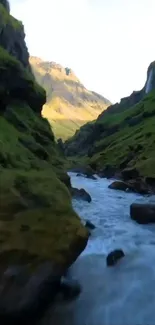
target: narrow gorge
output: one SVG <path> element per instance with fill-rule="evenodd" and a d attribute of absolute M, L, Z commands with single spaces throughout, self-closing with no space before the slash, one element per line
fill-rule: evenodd
<path fill-rule="evenodd" d="M 146 81 L 143 88 L 113 104 L 108 99 L 94 91 L 88 90 L 67 65 L 40 58 L 48 41 L 48 52 L 45 56 L 49 58 L 51 46 L 58 47 L 58 52 L 63 52 L 64 58 L 69 62 L 67 55 L 74 53 L 82 76 L 82 70 L 80 66 L 83 62 L 88 78 L 97 75 L 102 80 L 96 81 L 96 90 L 103 79 L 105 90 L 109 80 L 102 75 L 102 66 L 95 62 L 95 54 L 100 61 L 101 57 L 94 35 L 86 25 L 96 13 L 95 8 L 87 18 L 86 2 L 81 8 L 69 6 L 76 17 L 76 10 L 79 24 L 67 13 L 65 25 L 60 21 L 69 2 L 61 3 L 61 10 L 49 12 L 42 6 L 39 12 L 40 2 L 33 2 L 30 13 L 30 1 L 14 1 L 0 0 L 0 324 L 7 325 L 154 325 L 155 277 L 155 134 L 155 60 L 150 64 L 147 71 Z M 73 32 L 75 27 L 79 40 L 84 34 L 84 47 L 74 48 L 74 40 L 64 39 L 65 51 L 61 43 L 63 30 L 67 26 L 69 38 L 72 23 Z M 55 30 L 49 29 L 49 40 L 45 40 L 45 27 L 53 21 L 55 16 L 59 18 Z M 12 16 L 11 4 L 18 16 L 24 16 L 24 23 Z M 92 63 L 84 53 L 90 48 L 94 56 Z M 107 50 L 111 61 L 111 54 L 103 39 L 105 58 Z M 80 34 L 83 16 L 85 26 L 84 33 Z M 107 61 L 108 69 L 112 71 L 113 62 Z M 38 42 L 37 37 L 42 48 L 36 56 Z M 32 25 L 33 5 L 36 10 Z M 45 15 L 43 22 L 39 20 L 40 14 Z M 57 34 L 57 42 L 52 41 Z M 47 17 L 50 13 L 50 22 Z"/>

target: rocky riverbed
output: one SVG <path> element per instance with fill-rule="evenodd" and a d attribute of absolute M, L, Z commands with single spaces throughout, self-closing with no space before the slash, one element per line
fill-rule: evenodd
<path fill-rule="evenodd" d="M 81 201 L 73 200 L 73 205 L 75 209 L 80 215 L 83 221 L 90 220 L 97 227 L 91 231 L 91 236 L 86 249 L 72 267 L 69 275 L 78 280 L 82 286 L 83 290 L 79 297 L 75 300 L 69 302 L 61 301 L 57 301 L 54 305 L 50 307 L 40 325 L 125 325 L 155 325 L 154 309 L 155 291 L 155 225 L 140 225 L 130 219 L 130 206 L 134 201 L 142 203 L 150 201 L 154 203 L 154 197 L 148 197 L 137 194 L 111 190 L 108 187 L 112 180 L 101 179 L 91 180 L 71 174 L 72 185 L 78 188 L 83 188 L 90 193 L 92 199 L 91 203 Z M 118 262 L 114 267 L 108 268 L 106 264 L 106 255 L 112 250 L 122 248 L 126 256 Z"/>

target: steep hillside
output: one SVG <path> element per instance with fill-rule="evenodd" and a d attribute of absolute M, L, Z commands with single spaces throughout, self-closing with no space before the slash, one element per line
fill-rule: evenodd
<path fill-rule="evenodd" d="M 41 110 L 46 101 L 46 93 L 36 82 L 29 66 L 29 57 L 24 38 L 24 26 L 10 15 L 8 2 L 0 0 L 0 288 L 0 324 L 24 324 L 25 319 L 30 317 L 34 313 L 40 311 L 40 305 L 46 301 L 46 290 L 50 291 L 51 298 L 54 293 L 52 285 L 52 276 L 56 265 L 63 272 L 77 257 L 86 245 L 88 236 L 86 229 L 82 226 L 79 218 L 73 210 L 69 191 L 70 185 L 70 180 L 64 170 L 63 161 L 58 151 L 51 128 L 47 120 L 41 117 Z"/>
<path fill-rule="evenodd" d="M 99 116 L 96 122 L 86 124 L 70 139 L 66 142 L 65 146 L 66 154 L 70 156 L 76 156 L 78 151 L 78 156 L 82 158 L 85 163 L 89 164 L 98 170 L 103 170 L 107 166 L 111 166 L 118 171 L 124 168 L 131 167 L 137 167 L 141 174 L 145 176 L 155 176 L 155 171 L 154 167 L 155 161 L 155 92 L 155 61 L 148 67 L 147 80 L 145 86 L 141 91 L 135 92 L 130 96 L 121 100 L 121 102 L 111 106 Z"/>
<path fill-rule="evenodd" d="M 35 57 L 31 57 L 30 60 L 31 66 L 35 76 L 40 85 L 46 90 L 47 94 L 47 102 L 44 106 L 42 114 L 47 118 L 52 126 L 55 135 L 58 138 L 66 139 L 72 136 L 79 127 L 89 121 L 96 119 L 100 113 L 104 110 L 110 105 L 109 101 L 100 95 L 94 92 L 89 91 L 83 86 L 79 80 L 71 70 L 53 62 L 45 62 L 40 59 Z"/>

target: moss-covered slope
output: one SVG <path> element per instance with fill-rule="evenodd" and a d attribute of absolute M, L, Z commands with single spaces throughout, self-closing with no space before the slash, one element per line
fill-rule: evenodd
<path fill-rule="evenodd" d="M 147 81 L 143 89 L 139 92 L 135 92 L 129 97 L 121 100 L 120 104 L 113 105 L 100 115 L 96 122 L 87 124 L 80 129 L 74 136 L 66 142 L 66 154 L 70 156 L 78 156 L 84 163 L 89 164 L 97 170 L 102 170 L 108 165 L 115 167 L 118 170 L 129 167 L 137 167 L 141 174 L 145 176 L 155 177 L 155 171 L 154 167 L 155 161 L 155 92 L 155 65 L 153 61 L 148 70 Z"/>
<path fill-rule="evenodd" d="M 20 263 L 26 254 L 25 264 L 29 260 L 33 266 L 45 260 L 51 261 L 65 267 L 70 265 L 77 257 L 84 248 L 87 242 L 88 234 L 75 213 L 72 208 L 70 195 L 65 183 L 69 186 L 70 181 L 63 168 L 63 160 L 58 152 L 55 142 L 53 134 L 47 120 L 41 117 L 42 106 L 46 101 L 46 96 L 45 92 L 36 82 L 29 66 L 28 59 L 28 53 L 25 44 L 23 26 L 9 14 L 9 9 L 1 4 L 5 1 L 0 1 L 0 45 L 0 263 L 2 267 L 1 256 L 6 255 L 7 263 Z"/>

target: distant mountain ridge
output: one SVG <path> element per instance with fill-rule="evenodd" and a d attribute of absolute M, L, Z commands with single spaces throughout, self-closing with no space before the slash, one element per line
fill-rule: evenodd
<path fill-rule="evenodd" d="M 35 57 L 31 57 L 30 62 L 33 72 L 39 84 L 46 90 L 47 96 L 47 102 L 44 107 L 42 112 L 43 116 L 47 118 L 51 124 L 54 132 L 57 138 L 61 138 L 65 140 L 70 137 L 84 124 L 97 118 L 100 113 L 104 110 L 111 104 L 109 100 L 98 94 L 94 92 L 87 90 L 76 76 L 72 70 L 67 67 L 65 68 L 58 64 L 54 62 L 47 62 L 43 61 L 39 58 Z"/>

